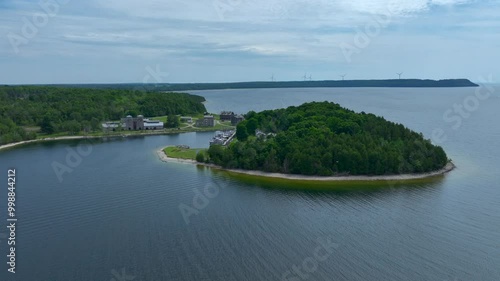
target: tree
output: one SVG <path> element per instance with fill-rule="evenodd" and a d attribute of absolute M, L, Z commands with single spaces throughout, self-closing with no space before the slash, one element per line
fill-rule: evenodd
<path fill-rule="evenodd" d="M 169 114 L 167 118 L 167 127 L 170 128 L 178 128 L 180 124 L 179 116 L 173 114 Z"/>
<path fill-rule="evenodd" d="M 46 134 L 51 134 L 55 132 L 54 126 L 50 118 L 51 117 L 45 116 L 42 121 L 40 125 L 41 129 L 41 133 L 42 132 Z"/>
<path fill-rule="evenodd" d="M 94 118 L 91 118 L 90 122 L 90 126 L 92 130 L 100 130 L 102 128 L 101 123 L 97 118 L 93 117 Z M 119 122 L 120 124 L 121 127 L 121 122 Z"/>
<path fill-rule="evenodd" d="M 387 121 L 372 114 L 359 114 L 329 102 L 311 102 L 300 106 L 277 110 L 269 110 L 258 113 L 249 113 L 251 117 L 237 125 L 236 137 L 239 141 L 220 151 L 212 151 L 213 162 L 225 167 L 297 174 L 328 176 L 337 174 L 366 175 L 398 174 L 435 171 L 445 166 L 447 162 L 447 156 L 441 147 L 435 146 L 421 135 L 399 124 Z M 265 138 L 249 138 L 249 133 L 257 128 L 267 133 L 276 133 L 275 137 L 269 136 Z"/>
<path fill-rule="evenodd" d="M 255 118 L 251 118 L 246 122 L 246 126 L 247 132 L 249 135 L 255 135 L 256 130 L 258 126 L 258 123 L 256 119 Z"/>
<path fill-rule="evenodd" d="M 221 165 L 223 164 L 222 161 L 224 154 L 224 148 L 220 145 L 212 145 L 207 151 L 211 162 L 212 162 L 217 165 Z"/>
<path fill-rule="evenodd" d="M 82 127 L 80 123 L 74 120 L 67 120 L 69 121 L 64 121 L 61 126 L 62 128 L 62 130 L 64 130 L 72 134 L 76 134 L 80 132 L 81 128 Z"/>
<path fill-rule="evenodd" d="M 246 141 L 249 135 L 247 131 L 247 128 L 243 122 L 242 122 L 238 124 L 236 130 L 236 138 L 241 141 Z"/>
<path fill-rule="evenodd" d="M 206 154 L 204 150 L 200 150 L 200 152 L 199 150 L 196 156 L 196 161 L 202 163 L 206 162 L 207 158 L 206 160 Z"/>
<path fill-rule="evenodd" d="M 103 89 L 69 88 L 41 86 L 10 86 L 8 87 L 0 87 L 0 120 L 12 120 L 18 129 L 8 133 L 9 137 L 2 137 L 3 141 L 11 142 L 17 139 L 25 140 L 31 138 L 33 134 L 25 132 L 21 127 L 30 127 L 41 126 L 41 132 L 47 134 L 72 132 L 80 133 L 83 128 L 85 132 L 100 131 L 102 122 L 118 120 L 129 114 L 135 116 L 141 114 L 152 117 L 156 116 L 203 113 L 206 109 L 202 103 L 205 99 L 200 96 L 191 95 L 186 93 L 142 92 L 125 89 Z M 177 128 L 179 123 L 174 121 L 172 126 Z"/>
<path fill-rule="evenodd" d="M 276 152 L 277 151 L 273 148 L 272 147 L 266 159 L 265 160 L 263 167 L 263 170 L 267 172 L 278 172 L 279 170 L 278 160 Z"/>

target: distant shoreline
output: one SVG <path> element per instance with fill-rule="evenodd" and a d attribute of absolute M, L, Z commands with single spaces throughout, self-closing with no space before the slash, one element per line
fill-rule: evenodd
<path fill-rule="evenodd" d="M 152 84 L 134 83 L 112 84 L 66 84 L 62 85 L 54 84 L 50 84 L 50 86 L 59 87 L 81 88 L 104 89 L 135 89 L 139 87 L 146 90 L 165 92 L 180 91 L 215 90 L 240 89 L 288 88 L 314 88 L 321 87 L 332 88 L 355 87 L 393 87 L 416 88 L 431 88 L 454 87 L 478 87 L 479 85 L 467 79 L 444 79 L 440 80 L 424 79 L 366 79 L 364 80 L 327 80 L 293 81 L 261 81 L 206 83 L 160 83 Z"/>
<path fill-rule="evenodd" d="M 317 176 L 311 176 L 291 174 L 273 173 L 251 170 L 227 169 L 213 164 L 201 163 L 194 160 L 181 159 L 168 157 L 163 151 L 167 146 L 156 151 L 160 160 L 164 162 L 173 162 L 191 164 L 206 166 L 212 168 L 229 172 L 248 175 L 260 177 L 275 178 L 290 180 L 311 181 L 321 181 L 325 182 L 332 181 L 399 181 L 421 179 L 443 175 L 452 171 L 456 167 L 452 162 L 448 162 L 443 168 L 437 171 L 425 173 L 415 174 L 388 175 L 368 176 L 359 175 L 345 176 L 331 176 L 327 177 Z"/>

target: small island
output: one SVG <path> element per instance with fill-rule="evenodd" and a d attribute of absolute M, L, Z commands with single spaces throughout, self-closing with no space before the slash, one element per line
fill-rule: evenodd
<path fill-rule="evenodd" d="M 358 180 L 413 179 L 439 175 L 451 171 L 454 167 L 441 147 L 434 145 L 422 135 L 409 129 L 404 126 L 364 112 L 357 113 L 332 102 L 310 102 L 297 107 L 293 106 L 285 109 L 268 110 L 257 113 L 252 111 L 245 115 L 246 119 L 238 124 L 234 140 L 226 145 L 211 145 L 209 149 L 198 149 L 189 151 L 189 159 L 182 162 L 198 163 L 236 172 L 260 176 L 279 177 L 291 179 L 332 180 L 338 179 L 345 180 L 354 179 Z M 176 155 L 166 151 L 168 156 L 163 159 L 175 158 Z"/>

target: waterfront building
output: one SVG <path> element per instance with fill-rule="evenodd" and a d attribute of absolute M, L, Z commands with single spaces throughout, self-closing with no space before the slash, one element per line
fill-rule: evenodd
<path fill-rule="evenodd" d="M 206 115 L 201 119 L 197 120 L 196 125 L 198 127 L 214 127 L 215 125 L 215 120 L 214 116 L 210 115 Z"/>
<path fill-rule="evenodd" d="M 222 111 L 220 114 L 220 120 L 223 121 L 231 121 L 232 117 L 236 114 L 234 112 L 226 111 Z"/>
<path fill-rule="evenodd" d="M 234 130 L 230 130 L 228 131 L 216 131 L 215 135 L 209 143 L 211 147 L 211 145 L 221 145 L 225 146 L 229 144 L 231 142 L 235 135 L 236 131 Z"/>
<path fill-rule="evenodd" d="M 146 118 L 142 115 L 138 115 L 137 117 L 132 117 L 130 114 L 126 117 L 121 119 L 121 122 L 106 122 L 101 125 L 105 131 L 115 131 L 120 129 L 132 131 L 133 130 L 158 130 L 164 128 L 164 123 L 160 121 L 156 120 L 151 120 Z"/>
<path fill-rule="evenodd" d="M 154 130 L 163 129 L 164 127 L 164 123 L 160 121 L 156 120 L 144 119 L 144 129 L 147 130 Z"/>
<path fill-rule="evenodd" d="M 106 122 L 102 124 L 102 126 L 104 131 L 116 131 L 120 129 L 120 128 L 124 125 L 119 122 Z"/>
<path fill-rule="evenodd" d="M 129 115 L 124 118 L 121 119 L 122 123 L 124 123 L 124 130 L 143 130 L 144 128 L 144 117 L 141 115 L 136 116 L 138 117 L 133 117 L 130 115 Z"/>
<path fill-rule="evenodd" d="M 239 123 L 244 120 L 244 119 L 243 115 L 233 115 L 231 118 L 231 125 L 235 126 Z"/>

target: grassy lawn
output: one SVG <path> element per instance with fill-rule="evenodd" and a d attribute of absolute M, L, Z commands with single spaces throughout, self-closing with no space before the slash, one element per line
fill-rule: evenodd
<path fill-rule="evenodd" d="M 153 120 L 157 120 L 163 122 L 165 125 L 167 121 L 167 117 L 169 116 L 159 116 L 157 117 L 153 117 L 149 119 Z"/>
<path fill-rule="evenodd" d="M 220 125 L 218 124 L 215 126 L 219 128 L 217 129 L 228 129 L 235 128 L 235 127 L 231 125 L 231 121 L 221 121 L 220 119 L 220 115 L 216 114 L 212 114 L 215 118 L 222 126 L 218 126 Z M 192 124 L 195 125 L 198 119 L 202 119 L 204 115 L 202 114 L 197 114 L 193 115 L 185 115 L 186 116 L 192 117 L 193 118 L 193 122 L 191 123 L 183 122 L 179 123 L 181 124 L 180 128 L 185 127 Z M 166 125 L 167 120 L 167 116 L 158 116 L 156 117 L 151 117 L 150 119 L 154 120 L 158 120 L 165 123 Z M 184 115 L 177 115 L 179 116 L 179 118 Z M 232 127 L 230 128 L 224 128 L 224 126 L 227 127 Z"/>
<path fill-rule="evenodd" d="M 216 130 L 228 130 L 235 129 L 235 127 L 234 126 L 228 125 L 217 124 L 213 127 L 210 127 Z"/>
<path fill-rule="evenodd" d="M 219 121 L 219 125 L 220 124 L 224 126 L 234 127 L 232 128 L 236 127 L 231 124 L 231 121 Z"/>
<path fill-rule="evenodd" d="M 191 115 L 191 117 L 198 119 L 200 119 L 204 117 L 204 114 L 193 114 L 195 115 Z M 220 120 L 220 116 L 221 115 L 212 113 L 209 115 L 213 115 L 216 120 Z"/>
<path fill-rule="evenodd" d="M 173 146 L 164 149 L 164 151 L 168 157 L 174 158 L 187 159 L 195 160 L 197 152 L 200 149 L 186 149 L 180 148 Z"/>

